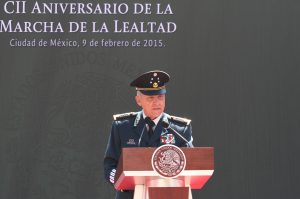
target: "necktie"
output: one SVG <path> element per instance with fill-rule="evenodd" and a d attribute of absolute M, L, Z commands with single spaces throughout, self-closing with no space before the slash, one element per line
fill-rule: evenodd
<path fill-rule="evenodd" d="M 154 133 L 153 128 L 155 125 L 155 123 L 148 117 L 145 118 L 146 125 L 147 123 L 149 128 L 148 129 L 148 135 L 150 139 L 153 134 Z"/>

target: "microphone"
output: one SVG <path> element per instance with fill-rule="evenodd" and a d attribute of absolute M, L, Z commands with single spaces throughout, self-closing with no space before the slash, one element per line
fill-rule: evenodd
<path fill-rule="evenodd" d="M 162 122 L 162 126 L 163 128 L 172 130 L 175 134 L 185 142 L 188 146 L 188 147 L 192 148 L 194 147 L 192 143 L 191 143 L 179 133 L 173 128 L 170 126 L 169 122 L 168 122 L 164 120 Z"/>
<path fill-rule="evenodd" d="M 149 126 L 151 125 L 148 125 L 152 122 L 154 126 L 154 122 L 148 117 L 146 117 L 145 120 L 145 125 L 144 126 L 141 134 L 138 142 L 138 147 L 140 147 L 141 141 L 142 138 L 146 127 L 147 124 L 149 128 L 153 128 Z"/>

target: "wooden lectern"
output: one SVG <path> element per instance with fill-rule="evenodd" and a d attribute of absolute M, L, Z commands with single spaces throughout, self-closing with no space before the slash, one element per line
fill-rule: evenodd
<path fill-rule="evenodd" d="M 201 189 L 212 175 L 214 170 L 214 148 L 210 147 L 196 147 L 194 148 L 181 148 L 185 155 L 186 159 L 186 165 L 185 170 L 181 172 L 179 176 L 175 178 L 163 178 L 159 176 L 157 172 L 153 170 L 151 160 L 152 162 L 152 155 L 156 148 L 123 148 L 119 162 L 116 175 L 115 188 L 118 190 L 134 190 L 134 199 L 192 199 L 191 189 Z"/>

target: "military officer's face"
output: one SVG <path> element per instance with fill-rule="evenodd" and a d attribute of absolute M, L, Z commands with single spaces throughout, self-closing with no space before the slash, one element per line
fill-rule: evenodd
<path fill-rule="evenodd" d="M 142 107 L 145 114 L 145 115 L 149 117 L 153 120 L 159 116 L 164 111 L 165 105 L 165 94 L 159 95 L 151 95 L 153 96 L 144 95 L 140 93 L 140 94 L 135 97 L 137 104 L 141 107 Z"/>

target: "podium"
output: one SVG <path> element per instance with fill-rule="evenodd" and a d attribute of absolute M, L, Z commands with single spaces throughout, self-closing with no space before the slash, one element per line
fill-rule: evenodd
<path fill-rule="evenodd" d="M 157 148 L 123 148 L 119 161 L 114 185 L 116 190 L 134 190 L 134 199 L 192 199 L 191 189 L 201 189 L 213 174 L 214 168 L 214 148 L 210 147 L 197 147 L 193 148 L 180 148 L 184 154 L 186 159 L 186 165 L 184 170 L 175 178 L 165 178 L 158 174 L 152 167 L 152 156 L 156 149 Z"/>

